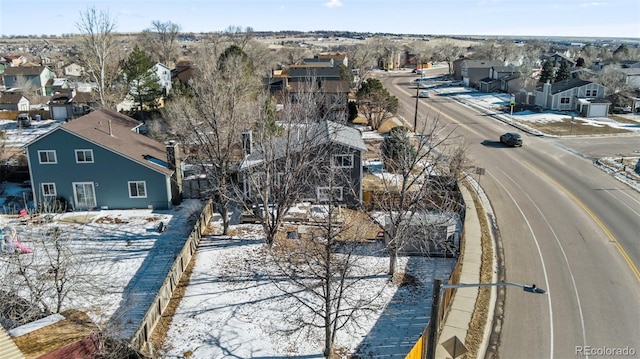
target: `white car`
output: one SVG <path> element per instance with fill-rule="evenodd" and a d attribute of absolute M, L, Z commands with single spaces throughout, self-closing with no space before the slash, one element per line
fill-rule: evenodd
<path fill-rule="evenodd" d="M 418 96 L 421 98 L 430 98 L 431 96 L 429 92 L 427 91 L 420 91 Z"/>

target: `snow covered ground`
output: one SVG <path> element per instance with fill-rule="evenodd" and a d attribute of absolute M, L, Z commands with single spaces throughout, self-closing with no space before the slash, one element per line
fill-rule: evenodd
<path fill-rule="evenodd" d="M 191 358 L 322 358 L 323 332 L 318 328 L 309 333 L 288 334 L 277 330 L 282 327 L 292 303 L 269 279 L 255 276 L 249 259 L 258 257 L 265 244 L 256 225 L 239 225 L 234 228 L 240 235 L 229 238 L 214 236 L 204 238 L 198 251 L 190 283 L 169 329 L 162 358 L 182 358 L 189 354 Z M 379 311 L 363 320 L 360 327 L 348 327 L 338 334 L 336 346 L 348 353 L 357 352 L 366 357 L 404 358 L 415 343 L 428 322 L 432 279 L 437 276 L 447 279 L 455 263 L 453 259 L 416 257 L 400 257 L 399 270 L 410 274 L 420 281 L 414 285 L 397 287 L 389 282 L 385 273 L 388 268 L 388 258 L 378 243 L 369 243 L 357 261 L 362 264 L 360 275 L 371 277 L 360 283 L 359 293 L 375 293 L 382 290 L 377 302 L 381 307 Z"/>

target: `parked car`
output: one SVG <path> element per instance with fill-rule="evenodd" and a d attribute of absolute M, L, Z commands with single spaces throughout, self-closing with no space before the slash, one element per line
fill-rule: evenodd
<path fill-rule="evenodd" d="M 431 96 L 429 92 L 427 91 L 420 91 L 418 96 L 421 98 L 430 98 Z"/>
<path fill-rule="evenodd" d="M 31 124 L 31 118 L 29 114 L 27 113 L 19 113 L 17 117 L 17 126 L 20 127 L 29 127 Z"/>
<path fill-rule="evenodd" d="M 521 147 L 523 143 L 521 135 L 519 133 L 509 132 L 500 136 L 500 142 L 508 146 L 515 147 Z"/>

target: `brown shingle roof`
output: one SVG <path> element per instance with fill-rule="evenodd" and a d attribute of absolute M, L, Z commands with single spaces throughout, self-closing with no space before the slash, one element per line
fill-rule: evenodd
<path fill-rule="evenodd" d="M 149 160 L 149 158 L 154 158 L 164 162 L 167 162 L 166 149 L 164 144 L 133 131 L 131 131 L 142 123 L 113 110 L 105 109 L 101 109 L 61 125 L 62 128 L 80 137 L 109 149 L 121 155 L 165 174 L 169 175 L 174 172 L 167 168 Z"/>
<path fill-rule="evenodd" d="M 22 97 L 25 97 L 21 94 L 18 94 L 6 93 L 1 96 L 0 97 L 0 104 L 18 104 Z"/>
<path fill-rule="evenodd" d="M 19 67 L 9 67 L 5 69 L 4 75 L 19 76 L 36 76 L 41 74 L 44 70 L 46 66 L 21 66 Z"/>

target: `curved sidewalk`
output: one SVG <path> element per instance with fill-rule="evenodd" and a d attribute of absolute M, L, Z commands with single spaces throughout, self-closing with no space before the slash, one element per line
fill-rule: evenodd
<path fill-rule="evenodd" d="M 438 345 L 436 349 L 436 358 L 451 358 L 451 354 L 446 351 L 442 344 L 455 336 L 464 344 L 479 293 L 479 288 L 474 287 L 456 289 L 449 312 L 445 316 L 439 335 Z M 459 283 L 479 283 L 482 257 L 482 248 L 481 243 L 482 231 L 473 196 L 465 186 L 460 187 L 466 206 L 464 226 L 464 247 L 462 267 L 460 274 Z M 495 303 L 495 288 L 492 288 L 487 321 L 485 327 L 483 340 L 478 351 L 478 357 L 483 359 L 486 349 L 486 345 L 492 322 Z M 492 268 L 496 267 L 495 244 Z"/>

